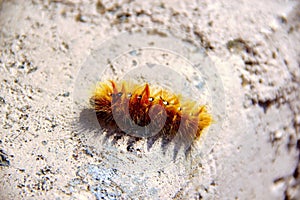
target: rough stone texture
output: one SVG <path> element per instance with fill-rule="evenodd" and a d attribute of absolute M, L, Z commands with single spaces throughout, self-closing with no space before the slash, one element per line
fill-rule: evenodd
<path fill-rule="evenodd" d="M 300 199 L 300 132 L 300 11 L 299 2 L 278 0 L 252 1 L 142 1 L 69 1 L 59 0 L 37 1 L 0 1 L 0 117 L 0 199 L 126 199 L 130 198 L 167 199 Z M 209 154 L 195 160 L 188 169 L 180 160 L 178 165 L 172 164 L 164 170 L 148 173 L 126 173 L 126 169 L 116 169 L 109 167 L 102 154 L 97 152 L 77 135 L 73 124 L 79 116 L 73 110 L 73 90 L 78 72 L 91 51 L 103 41 L 123 31 L 139 30 L 145 27 L 178 29 L 183 33 L 174 36 L 196 46 L 202 45 L 215 65 L 224 87 L 226 112 L 221 130 L 216 137 L 210 138 L 209 132 L 204 140 L 216 140 Z M 130 154 L 129 150 L 123 154 Z"/>

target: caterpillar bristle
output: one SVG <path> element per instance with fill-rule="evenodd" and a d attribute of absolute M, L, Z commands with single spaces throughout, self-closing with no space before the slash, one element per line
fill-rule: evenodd
<path fill-rule="evenodd" d="M 147 126 L 147 132 L 153 130 L 158 127 L 162 127 L 158 134 L 165 138 L 174 138 L 176 135 L 185 140 L 193 141 L 199 139 L 203 130 L 211 124 L 212 118 L 204 105 L 198 106 L 197 102 L 189 100 L 185 100 L 179 95 L 173 93 L 160 87 L 150 85 L 147 83 L 141 85 L 123 81 L 124 82 L 117 83 L 111 79 L 110 81 L 98 83 L 90 99 L 90 104 L 95 111 L 99 123 L 110 124 L 117 124 L 123 128 L 121 128 L 123 132 L 135 132 L 134 124 L 143 127 Z M 167 116 L 164 124 L 162 124 L 163 115 Z M 151 120 L 150 113 L 152 117 Z"/>

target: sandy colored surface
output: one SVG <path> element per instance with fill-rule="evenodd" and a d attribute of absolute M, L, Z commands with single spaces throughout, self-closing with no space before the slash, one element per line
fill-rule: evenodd
<path fill-rule="evenodd" d="M 0 1 L 0 177 L 0 199 L 184 199 L 300 199 L 300 153 L 300 30 L 300 9 L 298 1 L 217 1 L 85 1 L 57 1 Z M 82 73 L 86 62 L 98 50 L 117 41 L 110 38 L 124 31 L 138 32 L 146 27 L 169 29 L 172 34 L 166 34 L 159 32 L 149 32 L 144 37 L 149 38 L 154 36 L 158 38 L 155 42 L 170 39 L 182 42 L 191 48 L 187 51 L 190 61 L 197 57 L 201 45 L 213 65 L 210 75 L 205 78 L 207 84 L 212 86 L 208 92 L 216 104 L 211 104 L 211 110 L 216 109 L 215 122 L 191 153 L 191 157 L 178 156 L 174 162 L 171 154 L 161 155 L 159 142 L 149 151 L 143 150 L 143 142 L 138 142 L 128 148 L 128 137 L 122 137 L 112 148 L 111 139 L 103 143 L 103 132 L 92 127 L 93 120 L 86 117 L 77 101 L 82 102 L 79 97 L 86 97 L 77 91 L 82 83 L 86 88 L 90 79 L 85 82 Z M 181 48 L 175 49 L 180 44 L 175 42 L 169 47 L 182 56 Z M 113 53 L 122 50 L 127 41 L 118 46 Z M 171 58 L 175 70 L 179 61 Z M 128 61 L 126 56 L 119 59 L 123 62 Z M 98 61 L 109 65 L 107 60 Z M 135 40 L 129 39 L 129 43 Z"/>

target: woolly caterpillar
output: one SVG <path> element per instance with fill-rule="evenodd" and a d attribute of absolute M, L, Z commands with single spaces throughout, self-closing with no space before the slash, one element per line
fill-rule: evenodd
<path fill-rule="evenodd" d="M 180 95 L 175 94 L 161 87 L 155 85 L 151 85 L 147 83 L 141 85 L 134 83 L 125 81 L 116 83 L 117 82 L 111 80 L 106 82 L 99 82 L 90 98 L 90 103 L 96 114 L 98 122 L 103 124 L 116 126 L 124 132 L 134 136 L 147 138 L 156 137 L 162 137 L 170 141 L 175 137 L 177 137 L 184 141 L 192 142 L 199 139 L 203 130 L 211 124 L 212 118 L 204 105 L 198 105 L 197 102 L 190 100 L 186 100 Z"/>

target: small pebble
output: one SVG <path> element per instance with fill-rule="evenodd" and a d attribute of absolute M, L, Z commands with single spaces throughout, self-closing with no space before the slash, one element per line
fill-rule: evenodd
<path fill-rule="evenodd" d="M 277 139 L 281 139 L 283 135 L 283 132 L 281 131 L 276 131 L 274 134 L 274 138 Z"/>
<path fill-rule="evenodd" d="M 5 104 L 6 103 L 4 98 L 2 97 L 0 97 L 0 105 L 3 104 Z"/>
<path fill-rule="evenodd" d="M 61 95 L 64 97 L 69 97 L 70 93 L 71 92 L 66 92 Z"/>

